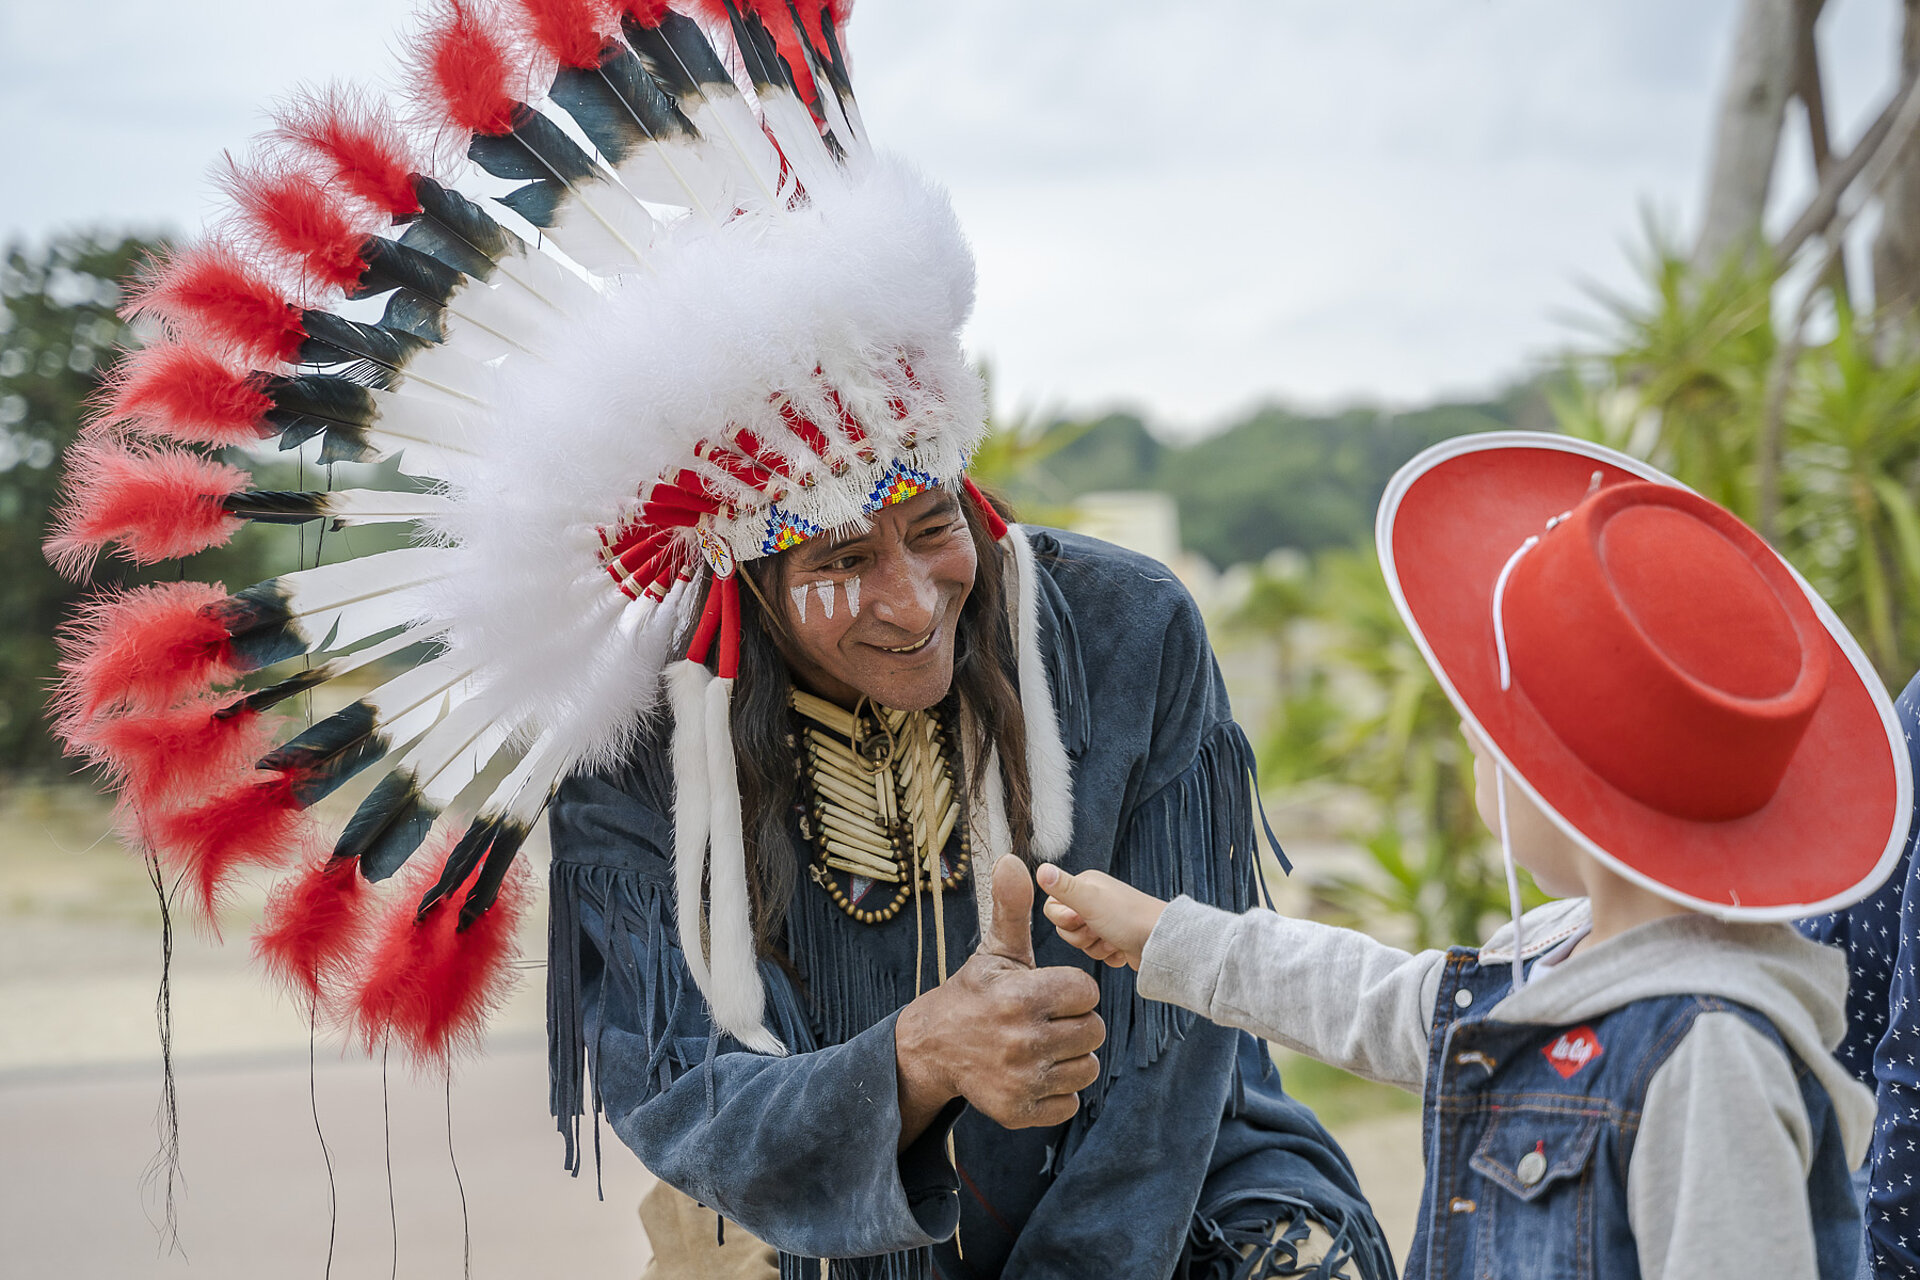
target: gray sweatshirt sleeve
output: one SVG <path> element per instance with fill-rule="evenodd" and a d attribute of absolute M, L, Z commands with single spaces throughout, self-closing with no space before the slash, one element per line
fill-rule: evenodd
<path fill-rule="evenodd" d="M 1361 933 L 1283 916 L 1258 907 L 1237 916 L 1182 896 L 1167 905 L 1143 950 L 1138 991 L 1147 998 L 1178 1004 L 1220 1024 L 1244 1029 L 1327 1063 L 1418 1093 L 1423 1085 L 1433 1005 L 1445 959 L 1443 951 L 1426 951 L 1415 955 L 1381 944 Z"/>
<path fill-rule="evenodd" d="M 1753 1276 L 1814 1277 L 1817 1267 L 1805 1184 L 1812 1157 L 1809 1124 L 1791 1065 L 1780 1049 L 1734 1013 L 1704 1013 L 1656 1073 L 1648 1086 L 1641 1127 L 1628 1168 L 1628 1211 L 1644 1280 L 1745 1280 Z"/>

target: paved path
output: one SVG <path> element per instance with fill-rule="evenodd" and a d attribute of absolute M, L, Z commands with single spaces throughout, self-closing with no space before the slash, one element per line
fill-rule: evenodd
<path fill-rule="evenodd" d="M 157 1149 L 153 1121 L 159 1086 L 158 1067 L 15 1072 L 0 1078 L 0 1275 L 75 1280 L 189 1276 L 204 1280 L 327 1275 L 329 1214 L 326 1167 L 314 1131 L 305 1058 L 278 1053 L 258 1059 L 182 1063 L 177 1074 L 184 1185 L 176 1205 L 181 1253 L 163 1254 L 151 1220 L 158 1203 L 141 1175 Z M 634 1208 L 650 1179 L 630 1153 L 606 1133 L 604 1202 L 596 1199 L 591 1167 L 576 1181 L 561 1169 L 562 1145 L 545 1111 L 545 1047 L 524 1040 L 495 1046 L 457 1074 L 451 1101 L 460 1184 L 447 1153 L 446 1095 L 439 1081 L 412 1081 L 397 1064 L 390 1073 L 391 1139 L 383 1139 L 381 1075 L 377 1062 L 324 1060 L 314 1072 L 317 1098 L 340 1198 L 331 1275 L 356 1280 L 395 1272 L 385 1161 L 391 1153 L 400 1277 L 462 1277 L 461 1184 L 464 1188 L 475 1277 L 637 1277 L 648 1251 Z"/>

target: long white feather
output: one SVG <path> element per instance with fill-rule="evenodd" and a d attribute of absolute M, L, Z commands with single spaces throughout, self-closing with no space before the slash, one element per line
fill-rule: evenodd
<path fill-rule="evenodd" d="M 442 476 L 462 458 L 472 459 L 477 455 L 462 410 L 439 400 L 400 392 L 371 390 L 376 413 L 365 434 L 366 445 L 382 458 L 400 456 L 399 469 L 405 474 L 419 476 Z"/>
<path fill-rule="evenodd" d="M 999 859 L 1012 853 L 1013 841 L 1007 812 L 1002 766 L 998 750 L 989 742 L 984 763 L 974 749 L 974 718 L 963 703 L 961 735 L 964 765 L 969 783 L 967 822 L 972 836 L 973 864 L 971 873 L 980 937 L 991 936 L 993 912 L 992 872 Z"/>
<path fill-rule="evenodd" d="M 345 489 L 327 492 L 322 503 L 323 515 L 342 527 L 419 520 L 446 513 L 448 502 L 443 494 L 371 489 Z"/>
<path fill-rule="evenodd" d="M 437 548 L 413 546 L 292 573 L 274 580 L 284 595 L 293 624 L 314 645 L 326 639 L 329 651 L 347 648 L 388 629 L 413 622 L 424 614 L 418 592 L 445 576 L 451 553 Z"/>
<path fill-rule="evenodd" d="M 758 969 L 750 907 L 735 754 L 730 727 L 732 679 L 715 679 L 705 689 L 705 725 L 710 795 L 711 856 L 708 875 L 710 896 L 709 931 L 711 946 L 712 986 L 707 995 L 716 1023 L 745 1046 L 763 1054 L 783 1057 L 788 1049 L 763 1024 L 765 993 Z"/>
<path fill-rule="evenodd" d="M 470 697 L 460 701 L 457 696 L 449 710 L 393 767 L 410 774 L 423 799 L 435 809 L 444 809 L 478 776 L 509 741 L 508 727 L 501 724 L 486 700 Z"/>
<path fill-rule="evenodd" d="M 1073 785 L 1070 761 L 1062 740 L 1044 660 L 1040 651 L 1037 568 L 1026 528 L 1014 524 L 1007 540 L 1013 549 L 1017 598 L 1016 640 L 1021 701 L 1025 720 L 1029 781 L 1032 794 L 1035 855 L 1048 862 L 1058 861 L 1070 848 L 1073 832 Z"/>
<path fill-rule="evenodd" d="M 701 904 L 710 826 L 711 800 L 705 732 L 705 691 L 712 677 L 702 664 L 682 660 L 672 665 L 667 676 L 673 717 L 672 760 L 675 787 L 674 816 L 674 861 L 677 923 L 686 965 L 703 994 L 711 990 L 712 980 L 706 954 L 706 918 Z"/>
<path fill-rule="evenodd" d="M 456 688 L 473 675 L 471 663 L 454 654 L 445 654 L 433 660 L 403 672 L 367 694 L 362 700 L 374 709 L 375 719 L 391 746 L 399 747 L 419 736 L 446 714 L 450 703 L 464 702 L 465 694 Z"/>
<path fill-rule="evenodd" d="M 555 221 L 546 231 L 553 244 L 579 265 L 601 276 L 620 275 L 640 268 L 660 231 L 649 213 L 628 190 L 611 178 L 604 181 L 582 182 L 570 186 L 569 193 L 559 207 Z"/>

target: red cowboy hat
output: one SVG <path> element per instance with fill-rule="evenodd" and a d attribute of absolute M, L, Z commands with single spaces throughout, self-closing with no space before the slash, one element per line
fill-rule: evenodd
<path fill-rule="evenodd" d="M 1379 556 L 1395 604 L 1450 699 L 1512 777 L 1566 833 L 1614 870 L 1673 901 L 1723 918 L 1774 921 L 1834 910 L 1865 897 L 1891 872 L 1905 841 L 1912 800 L 1910 765 L 1887 692 L 1846 628 L 1788 564 L 1734 516 L 1642 462 L 1596 445 L 1558 435 L 1504 432 L 1458 437 L 1426 450 L 1397 472 L 1383 496 L 1375 529 Z"/>

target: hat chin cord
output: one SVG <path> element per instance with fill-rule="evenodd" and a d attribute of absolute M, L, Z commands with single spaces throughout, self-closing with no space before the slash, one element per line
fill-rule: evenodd
<path fill-rule="evenodd" d="M 1509 830 L 1505 765 L 1495 762 L 1495 783 L 1498 832 L 1509 899 L 1510 915 L 1513 927 L 1513 986 L 1516 991 L 1524 987 L 1527 977 L 1523 962 L 1524 945 L 1521 895 Z M 1512 553 L 1497 576 L 1492 595 L 1492 615 L 1501 691 L 1510 691 L 1511 673 L 1503 622 L 1503 597 L 1509 578 L 1521 558 L 1540 542 L 1540 535 L 1531 535 Z M 1549 529 L 1565 516 L 1549 521 Z"/>
<path fill-rule="evenodd" d="M 1513 930 L 1513 988 L 1518 990 L 1524 987 L 1527 977 L 1522 958 L 1524 950 L 1521 897 L 1516 865 L 1510 841 L 1504 766 L 1496 765 L 1496 801 L 1500 841 Z"/>

